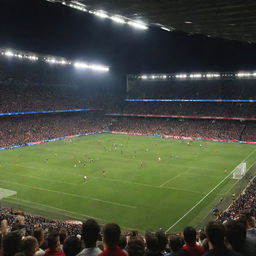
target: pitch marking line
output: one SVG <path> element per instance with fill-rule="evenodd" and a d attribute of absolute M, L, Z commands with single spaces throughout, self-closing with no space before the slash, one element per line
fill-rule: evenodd
<path fill-rule="evenodd" d="M 222 176 L 205 175 L 203 175 L 192 173 L 188 170 L 192 169 L 191 170 L 193 169 L 189 168 L 188 169 L 186 172 L 182 172 L 182 173 L 176 175 L 163 183 L 158 187 L 162 187 L 169 183 L 171 181 L 183 175 L 189 174 L 188 175 L 203 177 L 218 178 L 222 178 Z"/>
<path fill-rule="evenodd" d="M 175 226 L 191 212 L 202 202 L 215 190 L 228 178 L 233 174 L 233 171 L 230 173 L 209 192 L 200 200 L 188 211 L 179 219 L 172 225 L 165 231 L 168 232 Z M 241 161 L 242 162 L 249 158 L 256 150 L 256 149 L 252 151 L 246 158 Z"/>
<path fill-rule="evenodd" d="M 182 175 L 184 173 L 179 173 L 181 174 L 178 174 L 171 178 L 166 181 L 159 186 L 160 187 L 162 187 L 169 183 L 171 181 Z"/>
<path fill-rule="evenodd" d="M 239 179 L 229 188 L 231 189 L 228 189 L 225 193 L 224 191 L 223 195 L 227 195 L 235 186 L 239 181 L 242 181 Z M 255 165 L 256 161 L 254 162 L 253 163 L 248 169 L 248 170 L 252 169 L 250 168 Z"/>
<path fill-rule="evenodd" d="M 99 199 L 86 196 L 83 196 L 75 194 L 59 191 L 51 190 L 43 188 L 33 186 L 22 184 L 17 183 L 3 180 L 0 181 L 0 182 L 12 184 L 27 187 L 38 190 L 50 192 L 66 195 L 75 197 L 79 198 L 88 199 L 93 201 L 97 201 L 102 203 L 109 204 L 113 205 L 118 206 L 135 209 L 138 208 L 135 206 L 113 202 Z"/>
<path fill-rule="evenodd" d="M 108 181 L 128 184 L 140 186 L 149 187 L 160 189 L 175 190 L 187 192 L 199 194 L 203 194 L 203 193 L 196 191 L 184 189 L 182 189 L 174 187 L 162 187 L 148 184 L 142 183 L 133 182 L 120 180 L 118 179 L 107 178 L 95 177 L 90 177 L 93 179 L 107 180 Z"/>
<path fill-rule="evenodd" d="M 174 190 L 192 193 L 199 194 L 204 194 L 204 193 L 197 191 L 190 190 L 173 187 L 162 187 L 148 184 L 135 182 L 130 181 L 126 181 L 118 179 L 106 178 L 107 177 L 101 178 L 103 177 L 90 176 L 90 179 L 92 179 L 115 182 L 119 183 L 128 184 L 144 187 L 150 187 L 160 189 L 158 188 L 169 190 Z M 75 174 L 71 172 L 67 172 L 59 170 L 54 170 L 57 171 L 74 176 L 84 177 L 82 176 L 84 175 L 76 174 Z M 39 168 L 27 167 L 27 169 L 38 170 L 47 171 L 43 168 Z M 55 182 L 60 183 L 72 185 L 76 185 L 77 187 L 77 184 L 64 182 L 58 181 Z M 26 175 L 26 177 L 32 177 L 36 179 L 47 180 L 45 181 L 49 181 L 51 180 L 38 178 L 37 177 L 29 176 Z M 18 174 L 17 174 L 19 176 L 23 176 Z"/>
<path fill-rule="evenodd" d="M 29 204 L 29 207 L 33 208 L 38 209 L 38 208 L 31 206 L 31 204 L 37 205 L 56 210 L 60 212 L 66 212 L 74 215 L 76 216 L 80 215 L 79 216 L 87 218 L 92 218 L 97 220 L 100 221 L 105 222 L 103 223 L 114 222 L 111 220 L 112 221 L 104 219 L 88 215 L 79 213 L 78 212 L 70 211 L 64 209 L 51 206 L 39 203 L 36 203 L 31 201 L 10 197 L 4 200 L 8 201 L 10 199 L 15 201 L 27 203 Z M 125 227 L 127 226 L 120 226 L 122 227 L 129 230 L 138 230 L 144 232 L 145 232 L 144 230 L 140 230 L 135 228 Z M 66 217 L 70 217 L 74 218 L 74 216 L 62 214 L 65 215 Z M 24 203 L 23 205 L 25 205 Z"/>

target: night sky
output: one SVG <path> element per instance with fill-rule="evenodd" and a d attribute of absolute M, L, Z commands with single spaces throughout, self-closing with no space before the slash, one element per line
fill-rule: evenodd
<path fill-rule="evenodd" d="M 223 71 L 256 70 L 256 45 L 241 42 L 209 38 L 202 36 L 189 36 L 181 32 L 168 32 L 155 28 L 144 31 L 136 30 L 125 25 L 120 25 L 58 4 L 54 4 L 41 0 L 0 0 L 0 47 L 8 47 L 16 49 L 34 51 L 39 53 L 56 55 L 77 60 L 94 61 L 111 66 L 112 72 L 121 75 L 133 73 L 209 71 Z"/>

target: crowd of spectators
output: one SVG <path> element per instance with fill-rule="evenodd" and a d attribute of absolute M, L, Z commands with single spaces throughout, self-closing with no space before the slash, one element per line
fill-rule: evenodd
<path fill-rule="evenodd" d="M 248 118 L 255 117 L 255 103 L 216 103 L 203 102 L 205 103 L 197 102 L 188 102 L 184 103 L 172 102 L 127 102 L 124 107 L 122 112 L 125 114 L 142 114 L 146 115 L 150 114 L 157 115 L 170 115 L 193 116 L 201 116 L 224 117 L 239 117 Z"/>
<path fill-rule="evenodd" d="M 248 185 L 244 191 L 241 194 L 230 206 L 227 210 L 220 214 L 219 219 L 222 221 L 232 220 L 236 219 L 238 215 L 242 212 L 246 212 L 246 211 L 250 210 L 253 215 L 256 215 L 256 178 L 250 180 Z"/>
<path fill-rule="evenodd" d="M 0 255 L 3 256 L 98 256 L 202 256 L 254 256 L 256 253 L 256 227 L 254 215 L 249 214 L 240 216 L 235 220 L 228 221 L 224 224 L 219 221 L 213 221 L 208 223 L 205 228 L 197 231 L 195 228 L 188 226 L 184 228 L 183 232 L 172 234 L 168 234 L 161 230 L 154 232 L 146 232 L 144 235 L 136 231 L 122 232 L 120 226 L 114 223 L 105 224 L 102 228 L 95 219 L 88 219 L 81 224 L 73 225 L 62 222 L 47 219 L 42 217 L 29 215 L 21 212 L 5 208 L 0 208 L 1 227 L 0 238 Z"/>
<path fill-rule="evenodd" d="M 32 115 L 9 117 L 2 117 L 0 123 L 0 147 L 5 147 L 13 145 L 18 145 L 52 138 L 82 134 L 90 132 L 97 132 L 109 130 L 116 132 L 137 133 L 150 135 L 157 134 L 181 137 L 187 137 L 207 139 L 233 140 L 256 141 L 256 126 L 255 122 L 242 123 L 238 121 L 208 120 L 173 119 L 163 118 L 116 117 L 115 118 L 105 116 L 100 113 L 92 113 L 77 113 Z"/>
<path fill-rule="evenodd" d="M 113 109 L 116 105 L 118 100 L 110 93 L 105 90 L 101 89 L 94 90 L 93 88 L 88 91 L 87 88 L 80 88 L 78 89 L 70 87 L 60 86 L 50 86 L 20 85 L 0 85 L 0 113 L 17 112 L 35 111 L 54 110 L 77 109 L 84 108 L 99 109 L 104 110 Z"/>
<path fill-rule="evenodd" d="M 112 126 L 112 130 L 119 132 L 139 133 L 146 134 L 156 134 L 171 135 L 181 137 L 188 137 L 210 139 L 237 140 L 247 140 L 256 141 L 256 127 L 255 123 L 247 122 L 249 123 L 241 123 L 237 121 L 209 120 L 187 120 L 177 119 L 155 118 L 150 118 L 129 117 L 125 118 L 119 118 Z"/>
<path fill-rule="evenodd" d="M 203 80 L 186 80 L 158 81 L 138 80 L 135 82 L 131 82 L 128 93 L 128 98 L 135 98 L 168 99 L 254 99 L 255 91 L 255 79 L 235 79 L 207 80 L 201 79 Z"/>
<path fill-rule="evenodd" d="M 201 256 L 256 256 L 256 226 L 255 222 L 256 204 L 256 179 L 252 179 L 243 193 L 232 204 L 228 209 L 220 214 L 217 221 L 208 223 L 205 229 L 197 232 L 193 227 L 185 227 L 182 233 L 166 234 L 162 231 L 152 232 L 147 232 L 143 235 L 135 231 L 123 233 L 116 223 L 108 223 L 102 229 L 95 220 L 90 219 L 79 225 L 49 219 L 6 208 L 0 207 L 1 228 L 0 239 L 0 256 L 98 256 Z M 33 66 L 34 72 L 30 72 L 31 66 L 17 64 L 21 68 L 19 73 L 13 65 L 1 67 L 0 74 L 0 112 L 10 112 L 83 108 L 100 108 L 106 111 L 111 111 L 135 114 L 205 115 L 209 116 L 254 117 L 254 104 L 206 103 L 129 103 L 123 104 L 102 88 L 77 90 L 72 85 L 72 78 L 54 78 L 58 69 L 50 69 Z M 192 120 L 160 118 L 139 118 L 107 117 L 99 113 L 77 113 L 73 114 L 30 115 L 13 117 L 1 117 L 0 122 L 0 147 L 20 144 L 52 138 L 101 131 L 108 129 L 119 132 L 150 134 L 158 134 L 209 139 L 236 139 L 256 141 L 256 123 L 250 122 L 203 120 Z M 236 80 L 218 81 L 210 81 L 183 82 L 167 84 L 142 83 L 129 92 L 131 97 L 142 98 L 184 98 L 249 99 L 256 94 L 253 81 Z"/>
<path fill-rule="evenodd" d="M 107 119 L 102 116 L 98 116 L 95 114 L 91 115 L 90 113 L 69 113 L 67 114 L 58 114 L 36 115 L 31 115 L 11 117 L 4 117 L 0 119 L 0 147 L 4 147 L 14 145 L 18 145 L 47 139 L 52 138 L 82 134 L 90 132 L 96 132 L 103 131 L 106 125 L 108 124 Z"/>

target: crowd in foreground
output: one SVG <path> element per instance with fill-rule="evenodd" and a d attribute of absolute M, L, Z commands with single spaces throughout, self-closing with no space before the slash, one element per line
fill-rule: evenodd
<path fill-rule="evenodd" d="M 242 216 L 236 220 L 230 221 L 225 224 L 215 221 L 209 222 L 204 230 L 197 231 L 192 227 L 185 227 L 182 233 L 178 233 L 169 235 L 162 231 L 152 232 L 146 232 L 144 236 L 135 231 L 124 233 L 121 230 L 119 225 L 114 223 L 108 223 L 102 229 L 95 219 L 88 219 L 83 223 L 80 232 L 70 236 L 65 228 L 44 228 L 39 224 L 33 226 L 33 229 L 28 228 L 28 224 L 23 216 L 18 215 L 15 222 L 10 226 L 7 220 L 3 219 L 1 223 L 1 256 L 99 256 L 202 256 L 256 256 L 256 229 L 255 218 L 250 215 L 246 215 Z"/>
<path fill-rule="evenodd" d="M 205 228 L 197 231 L 192 227 L 185 227 L 182 233 L 168 234 L 160 230 L 156 232 L 147 232 L 143 235 L 137 231 L 121 232 L 119 225 L 112 223 L 106 224 L 103 228 L 93 219 L 88 219 L 82 224 L 71 224 L 67 222 L 52 220 L 39 216 L 32 215 L 16 210 L 0 207 L 1 230 L 0 237 L 0 256 L 7 256 L 103 256 L 209 256 L 256 256 L 256 223 L 255 219 L 256 207 L 256 178 L 253 178 L 240 196 L 233 202 L 229 208 L 218 216 L 216 220 L 208 223 Z"/>

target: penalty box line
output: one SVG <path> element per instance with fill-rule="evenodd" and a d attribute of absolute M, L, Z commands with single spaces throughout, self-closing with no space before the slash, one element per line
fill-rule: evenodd
<path fill-rule="evenodd" d="M 233 174 L 234 170 L 229 174 L 220 182 L 211 190 L 200 200 L 187 212 L 179 219 L 172 225 L 165 231 L 168 232 L 182 220 L 191 212 L 202 202 L 215 190 L 227 179 Z M 246 158 L 241 161 L 242 162 L 243 162 L 249 158 L 256 150 L 256 149 L 252 151 Z"/>
<path fill-rule="evenodd" d="M 61 194 L 73 197 L 87 199 L 92 201 L 96 201 L 107 204 L 114 205 L 116 206 L 130 208 L 135 209 L 138 207 L 131 205 L 123 204 L 115 202 L 103 200 L 87 196 L 84 196 L 76 194 L 69 193 L 61 191 L 52 190 L 44 188 L 27 185 L 25 184 L 21 184 L 4 180 L 2 180 L 1 179 L 0 184 L 1 182 L 9 184 L 18 185 L 25 187 L 27 187 L 38 190 L 50 192 L 54 193 Z"/>

